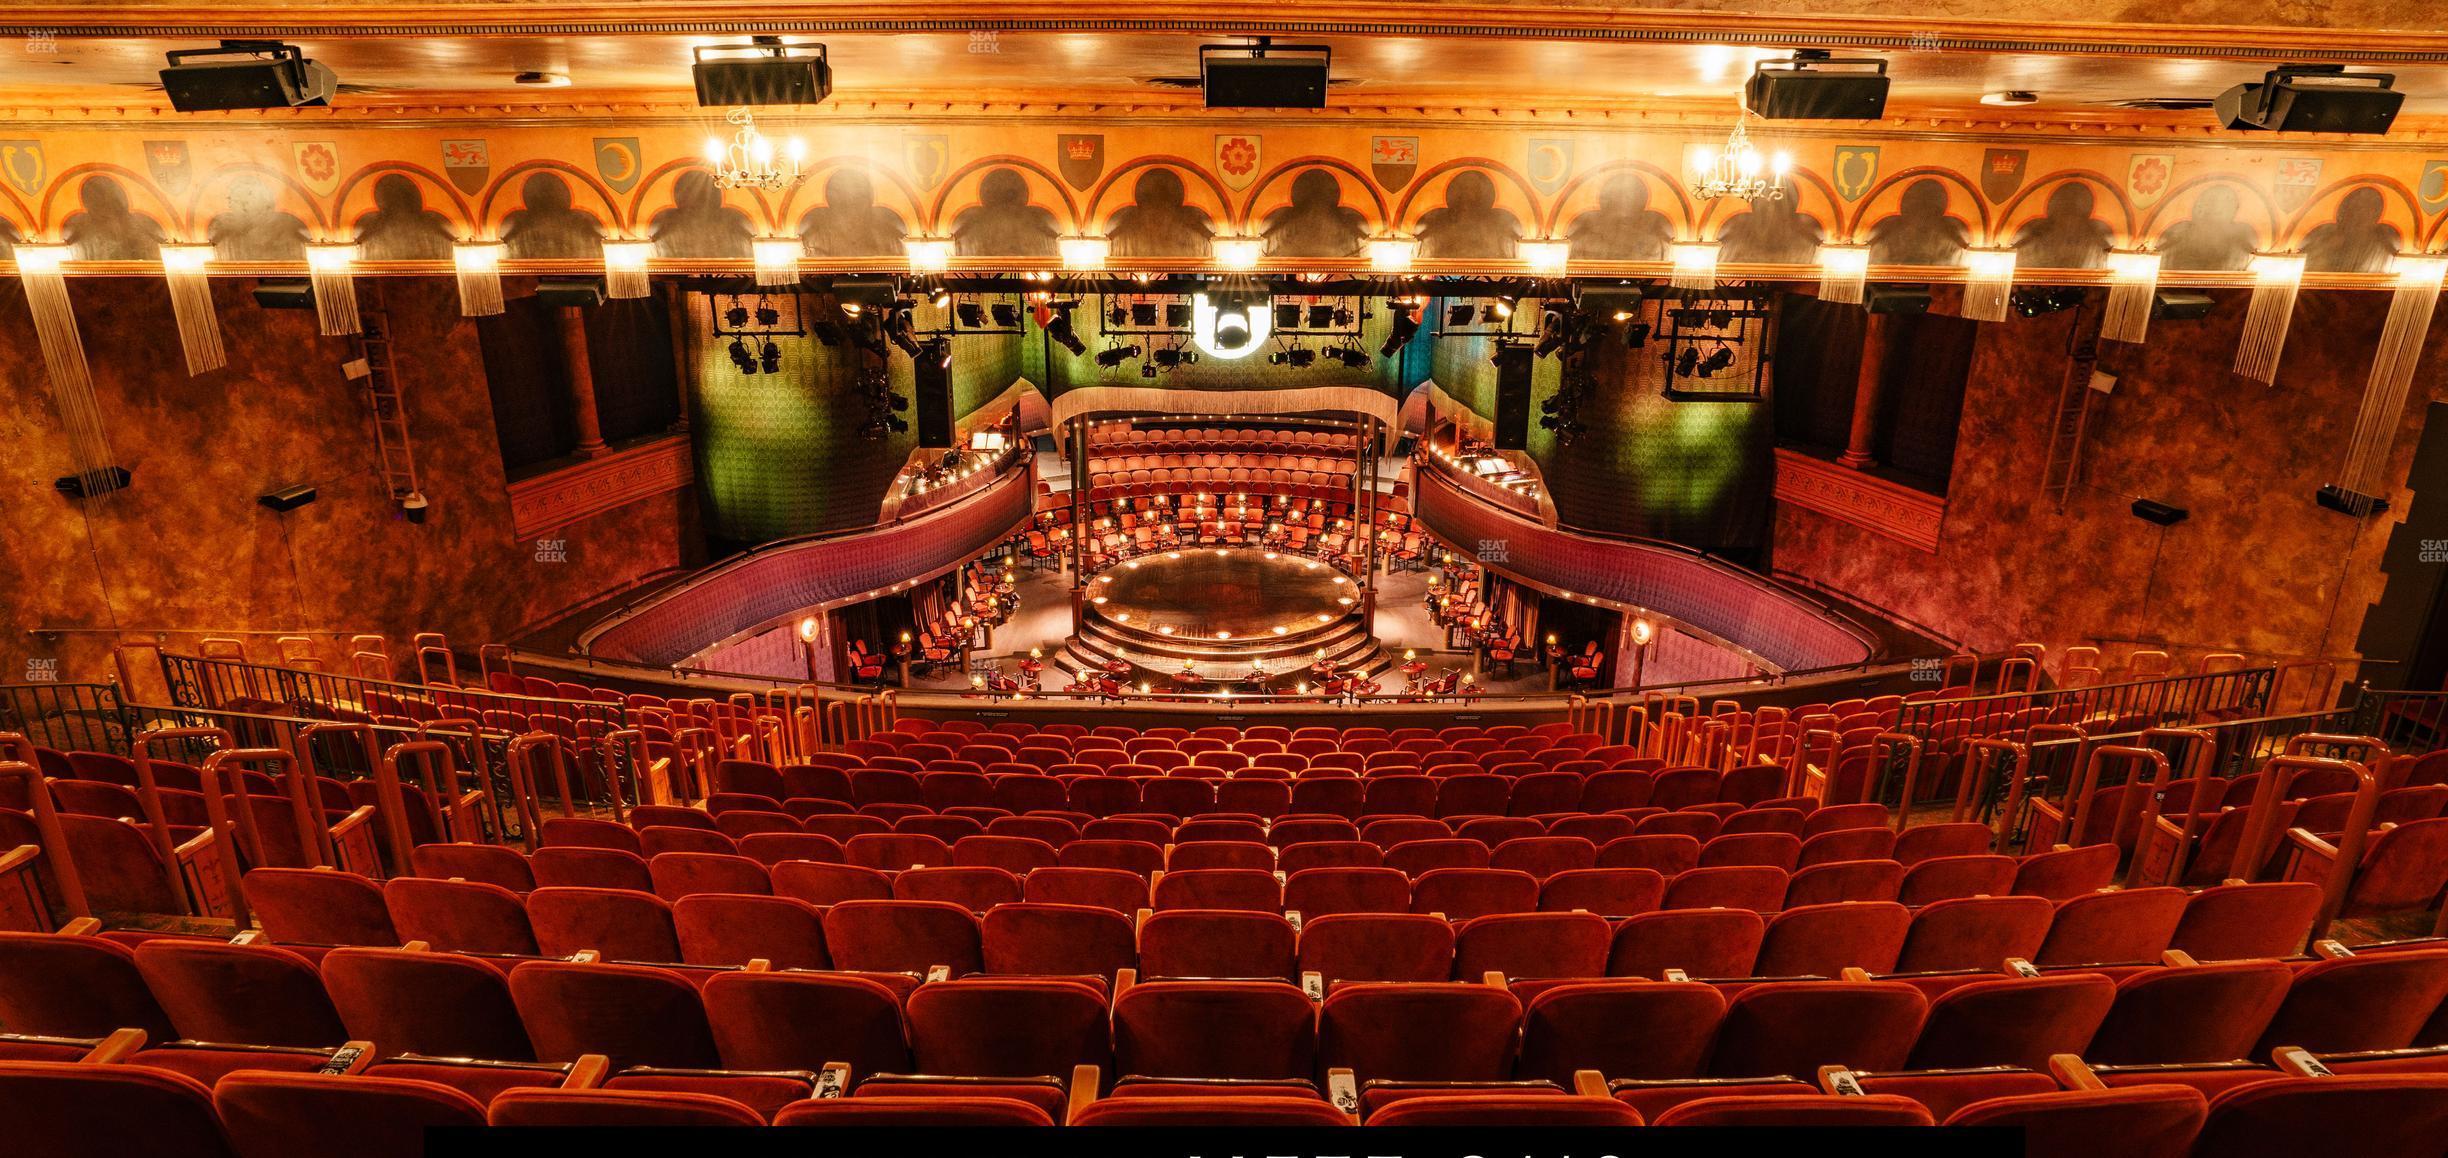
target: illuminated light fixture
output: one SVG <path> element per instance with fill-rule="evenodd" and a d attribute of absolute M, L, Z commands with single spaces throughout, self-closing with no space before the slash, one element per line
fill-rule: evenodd
<path fill-rule="evenodd" d="M 195 376 L 227 365 L 227 359 L 212 299 L 209 280 L 205 271 L 215 252 L 210 245 L 164 245 L 159 249 L 174 313 L 190 375 Z"/>
<path fill-rule="evenodd" d="M 2161 264 L 2161 257 L 2154 252 L 2128 251 L 2108 254 L 2107 264 L 2111 277 L 2100 336 L 2108 340 L 2139 344 L 2145 340 Z"/>
<path fill-rule="evenodd" d="M 653 250 L 652 242 L 639 240 L 605 241 L 603 248 L 606 277 L 606 297 L 616 299 L 633 299 L 647 297 L 649 292 L 648 267 Z"/>
<path fill-rule="evenodd" d="M 2017 253 L 2011 249 L 1986 249 L 1968 251 L 1963 259 L 1968 272 L 1961 316 L 1975 321 L 1998 322 L 2006 319 L 2017 262 Z"/>
<path fill-rule="evenodd" d="M 797 237 L 779 238 L 755 238 L 752 244 L 752 253 L 757 284 L 771 286 L 797 283 L 800 278 L 800 260 L 803 253 L 803 244 Z"/>
<path fill-rule="evenodd" d="M 309 244 L 306 255 L 321 333 L 327 337 L 359 333 L 362 329 L 351 270 L 358 253 L 357 246 L 351 243 Z"/>
<path fill-rule="evenodd" d="M 796 186 L 805 180 L 806 143 L 795 137 L 779 147 L 756 128 L 752 112 L 745 108 L 735 108 L 725 116 L 728 123 L 737 126 L 728 144 L 718 137 L 707 137 L 703 154 L 719 189 L 745 188 L 779 192 Z"/>
<path fill-rule="evenodd" d="M 911 273 L 936 273 L 947 269 L 953 253 L 953 245 L 949 239 L 914 236 L 905 239 L 904 248 Z"/>
<path fill-rule="evenodd" d="M 1521 241 L 1517 247 L 1517 253 L 1531 273 L 1542 275 L 1561 275 L 1567 268 L 1570 256 L 1570 243 L 1564 240 L 1543 239 Z"/>
<path fill-rule="evenodd" d="M 1732 197 L 1750 201 L 1783 199 L 1783 181 L 1791 165 L 1789 155 L 1782 150 L 1764 158 L 1748 137 L 1747 124 L 1751 111 L 1743 107 L 1722 148 L 1699 147 L 1690 156 L 1691 171 L 1690 192 L 1701 201 Z"/>
<path fill-rule="evenodd" d="M 1633 641 L 1636 645 L 1645 646 L 1651 642 L 1654 636 L 1654 628 L 1646 619 L 1636 618 L 1632 626 L 1632 635 Z"/>
<path fill-rule="evenodd" d="M 1818 251 L 1821 277 L 1817 296 L 1824 301 L 1848 304 L 1862 303 L 1870 252 L 1865 245 L 1821 245 Z"/>
<path fill-rule="evenodd" d="M 1103 237 L 1069 236 L 1058 239 L 1058 249 L 1063 268 L 1074 271 L 1096 271 L 1105 267 L 1110 251 L 1110 242 Z"/>
<path fill-rule="evenodd" d="M 1674 288 L 1705 291 L 1714 288 L 1716 269 L 1720 247 L 1716 243 L 1698 242 L 1677 242 L 1668 247 L 1672 268 L 1671 283 Z"/>
<path fill-rule="evenodd" d="M 1218 267 L 1233 271 L 1246 271 L 1255 269 L 1261 259 L 1263 246 L 1261 240 L 1250 238 L 1223 238 L 1213 242 L 1213 254 Z"/>
<path fill-rule="evenodd" d="M 2233 369 L 2235 374 L 2268 384 L 2273 383 L 2305 267 L 2305 256 L 2299 253 L 2255 254 L 2249 265 L 2254 284 Z"/>
<path fill-rule="evenodd" d="M 99 408 L 81 338 L 65 284 L 63 267 L 71 252 L 66 245 L 19 244 L 12 252 L 35 324 L 38 341 L 77 473 L 60 483 L 61 488 L 86 498 L 125 487 L 127 473 L 111 464 L 106 421 Z"/>
<path fill-rule="evenodd" d="M 453 247 L 453 258 L 463 316 L 489 316 L 504 313 L 504 304 L 499 273 L 500 262 L 507 249 L 502 242 L 460 242 Z"/>
<path fill-rule="evenodd" d="M 2391 268 L 2397 281 L 2338 483 L 2323 488 L 2318 498 L 2321 504 L 2359 518 L 2378 509 L 2389 478 L 2388 469 L 2406 399 L 2448 269 L 2448 255 L 2401 254 Z"/>
<path fill-rule="evenodd" d="M 1205 294 L 1194 295 L 1191 305 L 1191 335 L 1193 343 L 1200 351 L 1222 360 L 1237 360 L 1255 351 L 1270 336 L 1273 312 L 1264 300 L 1251 302 L 1235 298 L 1231 309 L 1221 308 Z"/>
<path fill-rule="evenodd" d="M 1366 245 L 1372 271 L 1382 273 L 1397 273 L 1409 270 L 1417 254 L 1419 243 L 1414 238 L 1390 235 L 1371 239 Z"/>
<path fill-rule="evenodd" d="M 818 628 L 818 622 L 813 616 L 802 618 L 798 626 L 798 635 L 802 641 L 812 642 L 816 636 Z"/>

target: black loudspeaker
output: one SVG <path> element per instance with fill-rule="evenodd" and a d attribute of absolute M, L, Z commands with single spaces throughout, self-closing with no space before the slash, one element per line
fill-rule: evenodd
<path fill-rule="evenodd" d="M 2393 90 L 2393 75 L 2373 73 L 2350 73 L 2336 65 L 2288 65 L 2268 72 L 2262 82 L 2238 85 L 2221 93 L 2212 107 L 2219 122 L 2229 130 L 2366 134 L 2386 133 L 2402 105 L 2405 96 Z"/>
<path fill-rule="evenodd" d="M 224 41 L 219 48 L 175 51 L 166 54 L 170 66 L 159 73 L 163 89 L 173 108 L 181 112 L 272 109 L 328 105 L 337 88 L 336 76 L 327 66 L 305 57 L 297 46 L 265 41 Z"/>
<path fill-rule="evenodd" d="M 1498 449 L 1513 450 L 1526 449 L 1531 415 L 1532 371 L 1532 350 L 1525 345 L 1506 345 L 1493 356 L 1497 368 L 1496 409 L 1494 420 L 1494 444 Z"/>
<path fill-rule="evenodd" d="M 2172 526 L 2189 518 L 2189 510 L 2146 499 L 2137 499 L 2132 503 L 2131 510 L 2136 517 L 2160 526 Z"/>
<path fill-rule="evenodd" d="M 1326 45 L 1274 45 L 1262 37 L 1255 45 L 1205 45 L 1200 48 L 1201 79 L 1207 108 L 1321 108 L 1325 107 L 1332 52 Z"/>
<path fill-rule="evenodd" d="M 1868 287 L 1865 304 L 1868 312 L 1880 314 L 1925 314 L 1931 305 L 1931 294 L 1927 286 L 1905 286 L 1880 285 Z"/>
<path fill-rule="evenodd" d="M 943 352 L 931 343 L 921 348 L 921 354 L 914 359 L 914 400 L 918 446 L 924 449 L 947 449 L 954 446 L 954 425 L 951 374 Z"/>
<path fill-rule="evenodd" d="M 2208 316 L 2215 308 L 2215 300 L 2208 294 L 2196 291 L 2163 290 L 2156 293 L 2152 311 L 2153 318 L 2173 320 L 2197 320 Z"/>
<path fill-rule="evenodd" d="M 706 107 L 816 104 L 830 96 L 832 77 L 824 44 L 782 44 L 778 37 L 759 36 L 752 44 L 702 46 L 695 49 L 692 72 L 699 104 Z"/>
<path fill-rule="evenodd" d="M 55 489 L 72 498 L 85 498 L 127 488 L 132 482 L 131 472 L 126 468 L 114 465 L 79 474 L 63 476 L 55 480 Z"/>
<path fill-rule="evenodd" d="M 605 297 L 602 279 L 579 279 L 557 278 L 537 282 L 535 295 L 541 303 L 548 306 L 589 308 L 601 305 Z"/>
<path fill-rule="evenodd" d="M 1768 120 L 1816 120 L 1827 119 L 1876 120 L 1882 118 L 1889 85 L 1882 59 L 1831 59 L 1825 51 L 1807 50 L 1798 52 L 1791 61 L 1758 61 L 1746 87 L 1746 104 L 1751 111 Z"/>
<path fill-rule="evenodd" d="M 258 503 L 271 510 L 284 513 L 314 502 L 318 495 L 317 488 L 311 485 L 299 485 L 285 488 L 259 496 Z"/>
<path fill-rule="evenodd" d="M 253 291 L 258 307 L 268 309 L 294 309 L 307 310 L 316 308 L 311 281 L 302 279 L 259 279 Z"/>

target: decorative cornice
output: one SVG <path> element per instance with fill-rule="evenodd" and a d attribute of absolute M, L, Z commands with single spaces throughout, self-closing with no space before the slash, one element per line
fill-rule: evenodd
<path fill-rule="evenodd" d="M 1946 504 L 1943 498 L 1785 448 L 1775 450 L 1777 469 L 1774 498 L 1932 553 L 1937 552 Z"/>
<path fill-rule="evenodd" d="M 670 435 L 510 483 L 509 490 L 515 534 L 522 539 L 576 522 L 646 497 L 688 487 L 694 480 L 690 440 L 684 435 Z"/>

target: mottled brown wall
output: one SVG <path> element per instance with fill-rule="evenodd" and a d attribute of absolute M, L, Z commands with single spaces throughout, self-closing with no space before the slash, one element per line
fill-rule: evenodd
<path fill-rule="evenodd" d="M 388 502 L 364 395 L 340 374 L 350 343 L 318 336 L 313 311 L 258 309 L 246 278 L 215 281 L 230 366 L 189 379 L 159 278 L 80 278 L 70 284 L 117 461 L 134 471 L 134 487 L 99 502 L 67 500 L 51 487 L 72 465 L 20 290 L 9 280 L 0 297 L 0 534 L 8 548 L 0 563 L 0 680 L 17 681 L 28 657 L 59 657 L 65 680 L 106 675 L 109 636 L 98 634 L 29 635 L 36 628 L 366 631 L 390 635 L 397 653 L 414 630 L 439 630 L 469 648 L 683 562 L 697 537 L 694 495 L 686 489 L 635 502 L 551 534 L 567 539 L 567 562 L 539 562 L 535 543 L 515 538 L 478 345 L 448 279 L 384 279 L 383 284 L 430 519 L 411 525 Z M 256 505 L 257 495 L 297 483 L 319 487 L 317 502 L 283 516 Z M 375 278 L 359 281 L 367 308 L 376 305 Z"/>
<path fill-rule="evenodd" d="M 2154 321 L 2144 347 L 2105 344 L 2102 368 L 2121 376 L 2115 392 L 2095 411 L 2084 476 L 2063 514 L 2043 495 L 2041 482 L 2073 313 L 1980 326 L 1939 550 L 1933 555 L 1785 503 L 1776 517 L 1776 566 L 1842 589 L 1985 650 L 2033 639 L 2050 645 L 2103 644 L 2112 669 L 2138 647 L 2165 647 L 2187 666 L 2205 652 L 2235 650 L 2260 658 L 2350 654 L 2366 607 L 2383 589 L 2378 560 L 2389 528 L 2406 507 L 2400 492 L 2390 512 L 2361 522 L 2314 505 L 2313 494 L 2339 470 L 2388 305 L 2385 292 L 2307 292 L 2301 297 L 2275 388 L 2230 375 L 2247 293 L 2225 290 L 2212 317 L 2194 322 Z M 2407 403 L 2388 477 L 2402 487 L 2426 401 L 2436 395 L 2448 333 L 2435 326 Z M 2136 496 L 2188 508 L 2192 517 L 2165 532 L 2129 513 Z"/>

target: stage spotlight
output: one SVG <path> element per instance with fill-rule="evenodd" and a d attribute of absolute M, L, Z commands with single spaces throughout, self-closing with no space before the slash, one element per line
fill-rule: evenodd
<path fill-rule="evenodd" d="M 887 317 L 884 327 L 886 336 L 893 344 L 914 359 L 921 356 L 909 311 L 905 309 L 895 309 Z"/>
<path fill-rule="evenodd" d="M 1351 369 L 1366 369 L 1370 364 L 1370 358 L 1360 349 L 1353 347 L 1344 347 L 1332 352 L 1335 358 Z"/>
<path fill-rule="evenodd" d="M 724 317 L 727 327 L 734 329 L 744 328 L 748 323 L 751 314 L 747 306 L 735 304 L 725 310 Z"/>
<path fill-rule="evenodd" d="M 1075 334 L 1068 312 L 1056 312 L 1043 326 L 1049 338 L 1075 356 L 1086 353 L 1085 343 Z"/>
<path fill-rule="evenodd" d="M 173 51 L 167 54 L 168 67 L 158 74 L 165 94 L 173 108 L 181 112 L 272 109 L 327 105 L 339 86 L 333 71 L 326 66 L 305 56 L 297 46 L 273 41 L 224 39 L 218 48 Z"/>
<path fill-rule="evenodd" d="M 1275 309 L 1275 328 L 1280 331 L 1287 331 L 1300 328 L 1302 315 L 1300 307 L 1296 304 L 1276 304 Z"/>
<path fill-rule="evenodd" d="M 729 358 L 742 374 L 754 374 L 758 372 L 758 361 L 742 338 L 735 337 L 729 345 L 728 350 Z"/>
<path fill-rule="evenodd" d="M 985 311 L 977 302 L 965 302 L 958 303 L 955 309 L 955 317 L 960 326 L 971 329 L 978 329 L 984 326 Z"/>
<path fill-rule="evenodd" d="M 760 327 L 769 328 L 779 325 L 780 321 L 780 315 L 778 309 L 761 301 L 755 309 L 756 322 Z"/>
<path fill-rule="evenodd" d="M 1518 298 L 1507 295 L 1499 295 L 1489 309 L 1493 318 L 1498 319 L 1509 319 L 1518 303 Z"/>
<path fill-rule="evenodd" d="M 1110 306 L 1107 315 L 1107 323 L 1109 327 L 1118 328 L 1128 324 L 1130 316 L 1128 305 L 1117 301 Z"/>
<path fill-rule="evenodd" d="M 781 355 L 777 344 L 768 338 L 762 345 L 759 355 L 760 370 L 765 373 L 779 373 L 781 368 Z"/>
<path fill-rule="evenodd" d="M 1721 345 L 1698 364 L 1698 375 L 1705 377 L 1713 376 L 1730 368 L 1735 360 L 1735 353 L 1730 346 Z"/>
<path fill-rule="evenodd" d="M 996 303 L 990 307 L 989 314 L 995 326 L 1006 328 L 1017 327 L 1019 323 L 1019 313 L 1016 306 L 1004 303 Z"/>
<path fill-rule="evenodd" d="M 939 310 L 952 304 L 952 295 L 949 289 L 938 283 L 933 289 L 930 295 L 930 303 Z"/>
<path fill-rule="evenodd" d="M 1126 361 L 1138 357 L 1141 351 L 1137 345 L 1129 346 L 1113 346 L 1099 352 L 1095 357 L 1096 364 L 1103 368 L 1116 368 Z"/>
<path fill-rule="evenodd" d="M 1152 355 L 1153 365 L 1168 369 L 1176 368 L 1181 364 L 1183 351 L 1177 347 L 1168 347 L 1155 350 Z"/>
<path fill-rule="evenodd" d="M 838 347 L 844 338 L 840 327 L 829 321 L 819 320 L 812 327 L 813 332 L 822 345 L 829 347 Z"/>
<path fill-rule="evenodd" d="M 1315 364 L 1317 354 L 1315 350 L 1303 347 L 1296 347 L 1288 353 L 1288 364 L 1295 369 L 1309 368 Z"/>
<path fill-rule="evenodd" d="M 1192 324 L 1192 312 L 1188 303 L 1174 302 L 1165 305 L 1165 325 L 1171 329 L 1186 329 Z"/>
<path fill-rule="evenodd" d="M 1412 340 L 1420 328 L 1420 323 L 1416 312 L 1407 306 L 1397 304 L 1392 306 L 1391 330 L 1387 339 L 1380 349 L 1380 357 L 1392 357 Z"/>
<path fill-rule="evenodd" d="M 1335 309 L 1330 305 L 1313 305 L 1308 308 L 1307 317 L 1309 329 L 1324 329 L 1332 327 L 1335 323 Z"/>
<path fill-rule="evenodd" d="M 953 363 L 953 345 L 949 338 L 938 336 L 926 343 L 924 357 L 935 364 L 948 369 Z"/>
<path fill-rule="evenodd" d="M 1695 347 L 1686 346 L 1676 355 L 1673 370 L 1675 376 L 1689 378 L 1695 374 L 1700 355 Z"/>
<path fill-rule="evenodd" d="M 1626 349 L 1642 349 L 1651 336 L 1652 328 L 1649 322 L 1634 322 L 1626 326 L 1624 338 Z"/>
<path fill-rule="evenodd" d="M 1333 311 L 1333 323 L 1339 327 L 1347 327 L 1353 324 L 1355 319 L 1352 310 L 1346 306 L 1336 306 Z"/>
<path fill-rule="evenodd" d="M 1450 306 L 1447 315 L 1446 325 L 1450 328 L 1457 328 L 1469 325 L 1473 318 L 1474 310 L 1472 305 L 1464 303 Z"/>
<path fill-rule="evenodd" d="M 1140 302 L 1132 305 L 1130 311 L 1130 324 L 1142 328 L 1151 328 L 1157 325 L 1158 317 L 1158 309 L 1156 303 Z"/>
<path fill-rule="evenodd" d="M 1549 311 L 1543 316 L 1542 335 L 1534 349 L 1534 356 L 1542 358 L 1551 357 L 1568 339 L 1568 329 L 1562 314 L 1556 311 Z"/>

